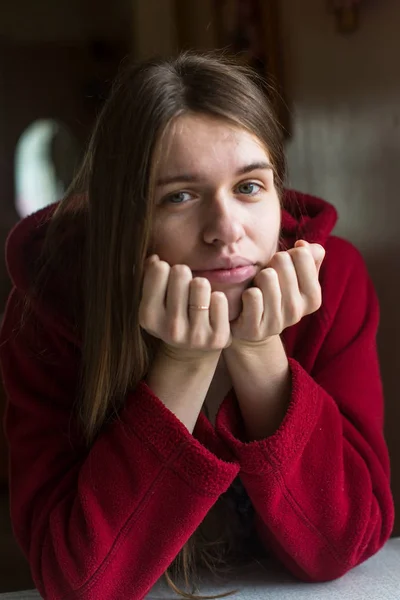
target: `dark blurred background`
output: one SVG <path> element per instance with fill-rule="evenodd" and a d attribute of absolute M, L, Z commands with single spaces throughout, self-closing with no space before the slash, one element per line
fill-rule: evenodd
<path fill-rule="evenodd" d="M 400 53 L 400 3 L 395 0 L 186 0 L 34 0 L 0 0 L 0 245 L 3 249 L 8 230 L 25 215 L 60 198 L 70 182 L 96 118 L 122 59 L 129 53 L 139 60 L 155 54 L 168 55 L 184 47 L 205 50 L 228 46 L 272 81 L 280 94 L 274 102 L 285 132 L 289 169 L 289 186 L 324 197 L 338 208 L 340 220 L 335 232 L 356 244 L 364 256 L 379 296 L 382 311 L 379 346 L 386 397 L 386 433 L 392 459 L 393 487 L 398 508 L 400 504 L 400 398 L 399 387 L 400 357 L 400 240 L 399 166 L 400 162 L 400 76 L 398 64 Z M 7 499 L 7 454 L 4 436 L 0 435 L 0 592 L 33 587 L 25 561 L 12 538 Z M 0 254 L 0 314 L 3 310 L 10 287 L 4 260 Z M 0 418 L 4 410 L 4 393 L 0 385 Z M 400 533 L 399 519 L 395 532 Z"/>

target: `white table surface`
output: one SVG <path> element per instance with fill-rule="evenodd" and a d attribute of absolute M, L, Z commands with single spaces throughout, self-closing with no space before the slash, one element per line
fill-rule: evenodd
<path fill-rule="evenodd" d="M 286 571 L 276 568 L 275 562 L 273 570 L 268 562 L 263 562 L 261 566 L 247 567 L 239 571 L 225 583 L 203 583 L 200 594 L 207 595 L 220 593 L 234 589 L 239 589 L 238 593 L 230 598 L 244 600 L 331 600 L 335 599 L 346 600 L 400 600 L 400 537 L 391 539 L 379 553 L 338 580 L 321 584 L 308 584 L 300 582 L 291 577 Z M 178 596 L 169 589 L 162 578 L 146 596 L 146 600 L 177 600 Z M 40 595 L 35 591 L 24 591 L 12 593 L 0 594 L 0 600 L 40 600 Z"/>

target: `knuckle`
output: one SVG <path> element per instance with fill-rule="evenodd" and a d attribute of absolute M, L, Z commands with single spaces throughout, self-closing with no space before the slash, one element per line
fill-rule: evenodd
<path fill-rule="evenodd" d="M 189 267 L 186 265 L 182 264 L 178 264 L 171 267 L 171 275 L 187 279 L 191 279 L 192 277 L 191 271 Z"/>
<path fill-rule="evenodd" d="M 280 252 L 274 255 L 269 264 L 267 269 L 263 271 L 264 276 L 272 278 L 274 274 L 278 277 L 278 272 L 287 267 L 292 260 L 289 255 L 285 250 L 284 252 Z"/>
<path fill-rule="evenodd" d="M 299 307 L 297 303 L 293 300 L 289 300 L 286 305 L 286 313 L 287 321 L 291 324 L 297 323 L 300 319 L 302 315 Z"/>
<path fill-rule="evenodd" d="M 215 334 L 214 335 L 211 344 L 212 349 L 218 349 L 223 348 L 225 347 L 228 340 L 228 335 L 225 333 L 219 332 Z"/>
<path fill-rule="evenodd" d="M 190 339 L 190 343 L 192 347 L 197 348 L 201 348 L 205 346 L 206 344 L 206 336 L 204 331 L 200 328 L 194 328 L 191 332 Z"/>
<path fill-rule="evenodd" d="M 289 251 L 280 251 L 275 254 L 272 260 L 273 261 L 274 261 L 278 264 L 287 264 L 290 260 L 291 262 L 291 257 Z"/>
<path fill-rule="evenodd" d="M 168 323 L 165 328 L 165 333 L 169 340 L 176 342 L 181 342 L 183 335 L 183 329 L 180 322 L 176 319 L 171 319 Z"/>
<path fill-rule="evenodd" d="M 193 278 L 190 284 L 192 288 L 194 288 L 198 290 L 206 291 L 211 290 L 211 285 L 208 279 L 201 277 L 196 277 L 194 278 Z"/>
<path fill-rule="evenodd" d="M 303 258 L 304 257 L 309 257 L 311 253 L 310 252 L 309 248 L 304 246 L 300 246 L 292 249 L 288 252 L 292 255 Z"/>
<path fill-rule="evenodd" d="M 254 288 L 249 288 L 243 292 L 242 297 L 247 301 L 253 303 L 258 303 L 259 299 L 263 297 L 261 289 L 257 287 L 252 287 Z"/>
<path fill-rule="evenodd" d="M 145 279 L 150 282 L 157 286 L 159 283 L 168 278 L 170 272 L 170 268 L 169 264 L 164 261 L 160 261 L 150 264 L 147 268 L 144 275 Z"/>
<path fill-rule="evenodd" d="M 219 291 L 215 291 L 211 293 L 211 299 L 212 301 L 217 303 L 221 303 L 225 302 L 226 298 L 225 294 L 223 292 Z"/>
<path fill-rule="evenodd" d="M 220 325 L 220 326 L 213 331 L 211 337 L 211 344 L 212 348 L 217 349 L 225 347 L 229 339 L 230 335 L 230 328 L 229 323 Z"/>
<path fill-rule="evenodd" d="M 283 324 L 281 319 L 277 317 L 273 318 L 272 318 L 269 324 L 269 330 L 271 334 L 280 334 L 284 328 L 284 324 Z"/>
<path fill-rule="evenodd" d="M 260 282 L 267 283 L 271 283 L 276 280 L 277 276 L 277 272 L 272 268 L 268 268 L 261 271 L 258 276 L 260 281 Z"/>
<path fill-rule="evenodd" d="M 308 304 L 311 312 L 314 312 L 319 309 L 322 303 L 322 294 L 320 286 L 318 286 L 312 294 L 309 300 Z"/>
<path fill-rule="evenodd" d="M 171 268 L 169 264 L 165 261 L 159 261 L 157 262 L 152 264 L 151 267 L 153 269 L 157 272 L 157 271 L 161 274 L 167 274 L 169 273 Z"/>
<path fill-rule="evenodd" d="M 226 295 L 222 292 L 212 292 L 210 298 L 210 316 L 215 314 L 216 310 L 220 314 L 228 313 L 228 301 Z"/>

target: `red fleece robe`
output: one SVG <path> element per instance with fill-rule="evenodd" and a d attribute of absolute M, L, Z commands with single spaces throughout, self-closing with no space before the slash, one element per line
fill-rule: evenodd
<path fill-rule="evenodd" d="M 4 382 L 8 398 L 5 422 L 10 451 L 11 511 L 15 534 L 29 561 L 37 588 L 46 599 L 138 600 L 144 597 L 220 497 L 238 475 L 254 507 L 258 533 L 269 553 L 278 557 L 294 575 L 311 582 L 337 578 L 378 551 L 389 537 L 393 524 L 393 504 L 390 490 L 388 454 L 383 435 L 383 400 L 375 339 L 378 322 L 378 301 L 360 254 L 350 243 L 330 235 L 337 218 L 334 208 L 319 199 L 287 191 L 283 216 L 283 234 L 288 248 L 299 238 L 323 244 L 327 253 L 319 275 L 323 292 L 323 307 L 282 334 L 290 365 L 293 391 L 287 413 L 279 429 L 267 439 L 245 443 L 242 413 L 232 390 L 219 408 L 215 429 L 201 412 L 192 435 L 143 382 L 126 396 L 120 419 L 106 425 L 90 450 L 86 450 L 74 411 L 80 364 L 80 339 L 60 307 L 59 294 L 37 303 L 24 328 L 18 331 L 22 300 L 29 281 L 29 261 L 37 255 L 52 208 L 45 209 L 23 220 L 10 235 L 7 248 L 8 268 L 14 284 L 2 326 L 0 351 Z"/>

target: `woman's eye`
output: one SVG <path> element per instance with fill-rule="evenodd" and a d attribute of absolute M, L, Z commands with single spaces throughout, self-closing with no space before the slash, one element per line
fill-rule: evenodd
<path fill-rule="evenodd" d="M 167 202 L 173 204 L 181 204 L 186 202 L 191 199 L 191 197 L 190 193 L 180 191 L 182 192 L 177 192 L 169 195 L 165 198 L 165 202 Z"/>
<path fill-rule="evenodd" d="M 247 182 L 240 184 L 237 188 L 239 192 L 239 193 L 247 195 L 254 195 L 258 193 L 260 191 L 261 187 L 260 185 L 254 182 Z"/>

